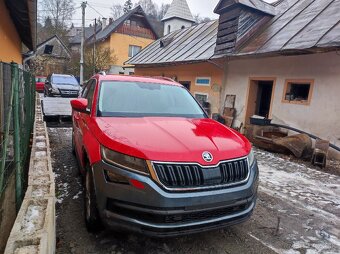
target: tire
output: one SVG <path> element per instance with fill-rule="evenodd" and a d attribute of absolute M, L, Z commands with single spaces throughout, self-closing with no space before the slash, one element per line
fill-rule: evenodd
<path fill-rule="evenodd" d="M 88 231 L 91 232 L 98 232 L 102 228 L 97 207 L 95 191 L 94 186 L 92 173 L 89 164 L 87 164 L 86 167 L 85 188 L 84 202 L 85 220 L 86 226 Z"/>

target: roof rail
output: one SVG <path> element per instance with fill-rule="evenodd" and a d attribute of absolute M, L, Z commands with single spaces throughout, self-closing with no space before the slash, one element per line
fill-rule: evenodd
<path fill-rule="evenodd" d="M 106 76 L 106 72 L 105 71 L 101 71 L 97 73 L 100 75 Z"/>
<path fill-rule="evenodd" d="M 158 76 L 153 76 L 152 78 L 164 80 L 172 82 L 174 82 L 179 83 L 173 79 L 169 78 L 170 77 Z"/>

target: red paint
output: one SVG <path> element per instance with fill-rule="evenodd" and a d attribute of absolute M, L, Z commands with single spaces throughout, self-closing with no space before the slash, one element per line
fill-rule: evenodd
<path fill-rule="evenodd" d="M 139 181 L 134 179 L 130 179 L 130 184 L 136 188 L 139 189 L 145 189 L 145 187 L 143 183 Z"/>
<path fill-rule="evenodd" d="M 45 82 L 36 82 L 36 91 L 41 92 L 45 91 L 44 90 L 44 88 Z M 42 76 L 36 76 L 36 79 L 40 79 L 42 78 L 46 79 L 46 77 Z"/>
<path fill-rule="evenodd" d="M 83 98 L 71 102 L 74 109 L 78 108 L 78 110 L 73 112 L 74 137 L 77 153 L 82 164 L 86 155 L 92 164 L 101 160 L 100 147 L 102 145 L 118 152 L 144 159 L 154 161 L 177 162 L 190 162 L 199 163 L 202 165 L 215 165 L 220 161 L 242 157 L 249 154 L 251 147 L 250 143 L 245 137 L 233 130 L 211 119 L 196 119 L 164 117 L 126 118 L 104 117 L 96 117 L 96 103 L 93 103 L 91 114 L 79 112 L 86 103 Z M 96 102 L 101 80 L 159 83 L 170 85 L 181 86 L 180 84 L 166 80 L 139 77 L 107 75 L 107 76 L 97 75 L 93 77 L 97 80 L 97 86 L 95 90 L 93 101 Z M 206 151 L 210 152 L 214 157 L 212 162 L 208 163 L 203 160 L 202 155 Z"/>

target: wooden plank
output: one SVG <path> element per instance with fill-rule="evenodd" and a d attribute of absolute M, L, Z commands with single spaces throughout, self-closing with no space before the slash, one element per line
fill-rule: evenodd
<path fill-rule="evenodd" d="M 227 22 L 223 23 L 219 23 L 219 31 L 223 31 L 222 30 L 230 28 L 236 26 L 237 28 L 238 23 L 238 19 L 234 19 L 232 20 L 231 20 Z"/>
<path fill-rule="evenodd" d="M 222 24 L 231 20 L 239 17 L 240 13 L 240 8 L 236 8 L 232 10 L 222 14 L 219 19 L 219 23 Z"/>
<path fill-rule="evenodd" d="M 237 32 L 238 27 L 235 25 L 227 29 L 221 30 L 219 28 L 218 34 L 217 32 L 217 37 L 220 37 L 225 36 L 229 34 Z"/>

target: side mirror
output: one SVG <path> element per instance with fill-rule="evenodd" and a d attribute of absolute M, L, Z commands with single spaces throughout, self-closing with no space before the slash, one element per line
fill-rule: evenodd
<path fill-rule="evenodd" d="M 87 107 L 88 105 L 88 100 L 83 98 L 78 98 L 80 99 L 71 100 L 71 105 L 73 110 L 84 113 L 88 113 Z"/>
<path fill-rule="evenodd" d="M 47 79 L 45 82 L 46 85 L 50 84 L 50 83 Z"/>

